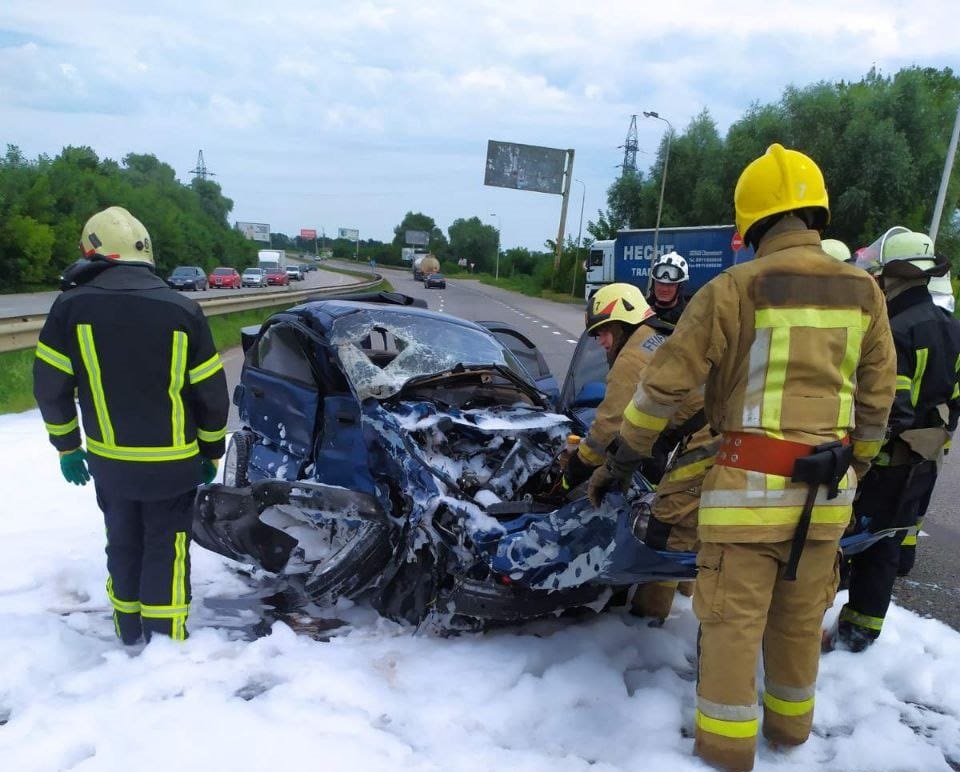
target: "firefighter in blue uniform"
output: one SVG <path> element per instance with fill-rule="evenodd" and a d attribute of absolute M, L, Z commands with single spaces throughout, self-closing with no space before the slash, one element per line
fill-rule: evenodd
<path fill-rule="evenodd" d="M 70 267 L 61 279 L 63 292 L 52 305 L 40 335 L 34 366 L 34 393 L 53 446 L 60 452 L 61 471 L 68 482 L 84 486 L 93 477 L 99 506 L 104 513 L 107 542 L 107 594 L 112 605 L 117 636 L 128 646 L 157 634 L 184 640 L 191 597 L 189 547 L 195 486 L 213 479 L 224 445 L 229 402 L 223 368 L 203 312 L 196 303 L 171 289 L 155 274 L 152 246 L 147 229 L 125 209 L 115 206 L 93 215 L 83 228 L 80 247 L 85 257 Z"/>
<path fill-rule="evenodd" d="M 926 234 L 902 230 L 884 240 L 879 256 L 861 266 L 877 276 L 885 295 L 897 356 L 897 380 L 895 397 L 886 432 L 887 439 L 869 472 L 860 482 L 854 507 L 857 529 L 874 532 L 915 527 L 935 483 L 942 452 L 960 418 L 960 388 L 957 371 L 960 360 L 960 327 L 934 304 L 927 286 L 930 277 L 945 275 L 950 268 L 946 258 L 934 256 L 933 242 Z M 840 647 L 857 652 L 871 645 L 880 635 L 898 569 L 903 531 L 881 540 L 851 558 L 849 566 L 849 599 L 840 612 L 838 629 L 824 638 L 824 648 Z"/>

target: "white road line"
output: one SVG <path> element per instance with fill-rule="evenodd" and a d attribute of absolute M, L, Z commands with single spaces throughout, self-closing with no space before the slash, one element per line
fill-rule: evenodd
<path fill-rule="evenodd" d="M 562 333 L 560 332 L 555 330 L 551 332 L 553 333 L 551 334 L 559 335 Z"/>
<path fill-rule="evenodd" d="M 549 329 L 549 325 L 544 324 L 540 326 L 544 329 Z"/>
<path fill-rule="evenodd" d="M 573 344 L 576 344 L 577 342 L 577 341 L 570 339 L 566 339 L 566 342 Z"/>

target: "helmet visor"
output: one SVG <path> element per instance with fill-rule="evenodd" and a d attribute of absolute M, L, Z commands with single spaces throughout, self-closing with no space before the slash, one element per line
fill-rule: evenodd
<path fill-rule="evenodd" d="M 679 265 L 668 263 L 661 263 L 653 267 L 653 280 L 668 283 L 680 283 L 683 279 L 683 273 Z"/>

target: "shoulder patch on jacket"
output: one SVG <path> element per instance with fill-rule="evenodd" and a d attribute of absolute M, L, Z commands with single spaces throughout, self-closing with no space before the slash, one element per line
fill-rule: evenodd
<path fill-rule="evenodd" d="M 658 333 L 652 335 L 645 340 L 641 346 L 642 349 L 650 352 L 654 351 L 668 339 L 663 335 Z"/>

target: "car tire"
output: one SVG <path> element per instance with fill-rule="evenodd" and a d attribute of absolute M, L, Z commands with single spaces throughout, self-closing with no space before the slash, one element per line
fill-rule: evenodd
<path fill-rule="evenodd" d="M 299 575 L 303 581 L 303 592 L 310 601 L 322 606 L 332 606 L 339 597 L 352 598 L 372 585 L 383 573 L 393 554 L 389 527 L 385 522 L 368 521 L 364 524 L 362 532 L 314 568 L 310 573 Z"/>
<path fill-rule="evenodd" d="M 249 465 L 251 452 L 254 444 L 254 436 L 252 432 L 245 430 L 240 430 L 233 433 L 227 446 L 223 461 L 223 481 L 225 485 L 240 488 L 250 486 L 249 473 Z"/>

